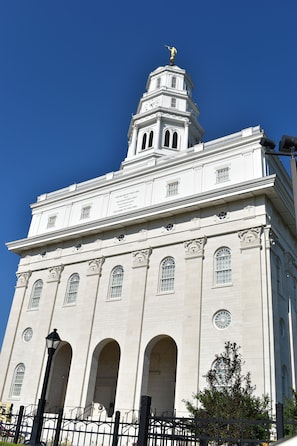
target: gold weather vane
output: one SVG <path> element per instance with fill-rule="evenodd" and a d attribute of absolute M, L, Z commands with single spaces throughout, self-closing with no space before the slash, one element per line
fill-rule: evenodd
<path fill-rule="evenodd" d="M 177 49 L 176 48 L 172 46 L 172 47 L 167 45 L 163 45 L 170 51 L 170 65 L 174 65 L 175 57 L 177 53 Z"/>

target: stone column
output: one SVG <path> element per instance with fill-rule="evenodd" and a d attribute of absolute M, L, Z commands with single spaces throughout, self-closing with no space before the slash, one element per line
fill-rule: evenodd
<path fill-rule="evenodd" d="M 147 277 L 147 273 L 149 265 L 149 258 L 152 250 L 150 249 L 139 250 L 132 253 L 132 265 L 131 290 L 129 298 L 129 307 L 127 319 L 127 327 L 125 339 L 123 343 L 123 349 L 121 356 L 116 402 L 117 410 L 130 410 L 139 408 L 139 403 L 142 372 L 142 364 L 140 356 L 144 312 L 145 310 L 145 301 Z"/>
<path fill-rule="evenodd" d="M 203 269 L 204 247 L 207 241 L 206 236 L 188 241 L 184 243 L 185 251 L 185 287 L 182 336 L 182 341 L 180 346 L 178 346 L 178 363 L 177 368 L 175 405 L 178 412 L 185 411 L 185 406 L 182 399 L 192 399 L 193 392 L 197 392 L 199 386 L 200 360 L 201 315 L 202 305 L 202 291 Z"/>

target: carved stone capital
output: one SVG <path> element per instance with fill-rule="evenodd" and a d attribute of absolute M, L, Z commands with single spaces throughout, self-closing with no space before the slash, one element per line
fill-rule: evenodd
<path fill-rule="evenodd" d="M 49 276 L 48 274 L 47 282 L 56 282 L 60 280 L 61 274 L 63 270 L 64 266 L 63 265 L 59 265 L 59 266 L 50 267 L 48 270 Z"/>
<path fill-rule="evenodd" d="M 185 257 L 186 259 L 190 258 L 203 257 L 204 255 L 204 247 L 207 241 L 207 237 L 203 237 L 201 238 L 195 239 L 187 241 L 184 243 L 185 251 Z"/>
<path fill-rule="evenodd" d="M 149 248 L 147 249 L 136 251 L 132 253 L 133 261 L 132 266 L 133 268 L 142 267 L 148 267 L 149 263 L 149 258 L 153 249 Z"/>
<path fill-rule="evenodd" d="M 17 278 L 17 282 L 16 287 L 18 288 L 23 287 L 27 287 L 28 283 L 28 281 L 31 275 L 31 271 L 27 271 L 27 272 L 20 273 L 16 273 Z"/>
<path fill-rule="evenodd" d="M 94 275 L 101 275 L 102 269 L 102 265 L 104 264 L 105 260 L 104 256 L 99 258 L 93 259 L 88 262 L 87 276 Z"/>
<path fill-rule="evenodd" d="M 240 238 L 241 246 L 241 250 L 246 249 L 258 247 L 261 247 L 261 241 L 262 227 L 258 227 L 254 228 L 250 228 L 246 230 L 240 231 L 238 233 L 238 237 Z"/>

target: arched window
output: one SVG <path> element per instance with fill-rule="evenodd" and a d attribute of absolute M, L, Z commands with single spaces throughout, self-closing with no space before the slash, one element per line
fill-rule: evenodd
<path fill-rule="evenodd" d="M 172 144 L 172 148 L 177 148 L 177 141 L 178 137 L 177 132 L 174 132 L 173 135 Z"/>
<path fill-rule="evenodd" d="M 142 151 L 153 146 L 153 130 L 149 131 L 151 132 L 147 132 L 143 134 L 142 138 L 142 142 L 141 149 Z"/>
<path fill-rule="evenodd" d="M 153 145 L 153 131 L 150 131 L 149 136 L 149 138 L 148 147 L 152 147 Z"/>
<path fill-rule="evenodd" d="M 166 129 L 163 135 L 164 137 L 164 147 L 168 147 L 176 149 L 178 146 L 178 133 L 172 129 Z"/>
<path fill-rule="evenodd" d="M 219 285 L 222 284 L 226 284 L 231 283 L 232 278 L 231 261 L 231 251 L 230 249 L 226 247 L 221 247 L 223 248 L 218 249 L 215 254 L 215 284 Z"/>
<path fill-rule="evenodd" d="M 35 309 L 39 307 L 39 304 L 42 290 L 43 286 L 43 281 L 39 279 L 34 283 L 31 294 L 29 305 L 29 309 Z"/>
<path fill-rule="evenodd" d="M 227 374 L 228 370 L 228 364 L 227 362 L 224 358 L 220 357 L 222 358 L 217 358 L 214 362 L 212 366 L 212 369 L 214 373 L 214 383 L 215 387 L 219 390 L 221 390 L 229 385 L 228 380 Z"/>
<path fill-rule="evenodd" d="M 122 266 L 116 266 L 112 271 L 111 273 L 109 291 L 109 298 L 120 298 L 122 294 L 122 289 L 124 273 L 124 270 Z"/>
<path fill-rule="evenodd" d="M 156 79 L 156 87 L 157 89 L 160 88 L 161 82 L 161 78 L 160 77 Z"/>
<path fill-rule="evenodd" d="M 172 76 L 171 82 L 171 86 L 172 88 L 176 88 L 176 76 Z"/>
<path fill-rule="evenodd" d="M 166 130 L 165 132 L 164 145 L 165 147 L 169 147 L 170 134 L 169 130 Z"/>
<path fill-rule="evenodd" d="M 141 150 L 144 150 L 146 147 L 147 134 L 145 133 L 143 134 L 142 143 Z"/>
<path fill-rule="evenodd" d="M 16 398 L 20 397 L 23 382 L 25 371 L 25 367 L 23 363 L 21 363 L 16 366 L 14 372 L 9 396 L 12 398 Z"/>
<path fill-rule="evenodd" d="M 79 275 L 75 273 L 76 274 L 71 275 L 68 281 L 66 293 L 64 303 L 67 304 L 72 304 L 76 302 L 77 298 L 78 288 L 80 279 Z"/>
<path fill-rule="evenodd" d="M 162 260 L 160 267 L 160 275 L 159 291 L 161 292 L 168 291 L 172 291 L 174 290 L 175 268 L 175 262 L 173 258 L 171 257 L 166 257 L 166 258 Z"/>

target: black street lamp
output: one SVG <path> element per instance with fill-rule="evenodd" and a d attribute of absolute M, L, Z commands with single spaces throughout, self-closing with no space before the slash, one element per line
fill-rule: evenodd
<path fill-rule="evenodd" d="M 295 218 L 296 232 L 297 230 L 297 172 L 296 167 L 297 145 L 297 137 L 285 135 L 283 135 L 281 140 L 279 143 L 279 152 L 274 151 L 275 143 L 271 140 L 265 137 L 261 138 L 260 143 L 266 150 L 265 154 L 269 155 L 280 156 L 290 156 L 290 167 L 292 183 L 294 204 Z"/>
<path fill-rule="evenodd" d="M 46 401 L 46 395 L 52 362 L 53 356 L 57 348 L 61 341 L 56 328 L 46 338 L 46 343 L 48 350 L 48 356 L 46 368 L 44 378 L 41 395 L 38 403 L 36 415 L 34 417 L 31 435 L 29 442 L 31 446 L 40 446 L 40 440 L 43 424 L 43 418 Z"/>

